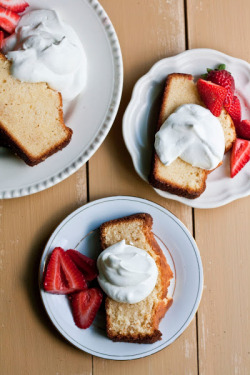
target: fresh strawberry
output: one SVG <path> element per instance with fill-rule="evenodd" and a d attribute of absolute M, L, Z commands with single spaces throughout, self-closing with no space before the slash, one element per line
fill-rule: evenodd
<path fill-rule="evenodd" d="M 103 296 L 101 291 L 97 288 L 92 288 L 76 293 L 72 294 L 70 297 L 73 315 L 74 321 L 77 326 L 84 329 L 88 328 L 92 323 L 101 304 Z"/>
<path fill-rule="evenodd" d="M 0 27 L 9 33 L 13 33 L 20 19 L 20 16 L 16 13 L 4 8 L 0 6 Z"/>
<path fill-rule="evenodd" d="M 97 267 L 96 265 L 96 261 L 86 256 L 75 250 L 70 249 L 70 250 L 65 251 L 72 260 L 79 269 L 84 275 L 84 276 L 87 281 L 91 281 L 95 279 L 97 277 L 98 273 Z"/>
<path fill-rule="evenodd" d="M 56 294 L 68 294 L 77 291 L 86 289 L 87 287 L 86 281 L 82 273 L 80 272 L 71 259 L 62 248 L 58 247 L 53 250 L 51 255 L 46 269 L 43 286 L 45 291 Z"/>
<path fill-rule="evenodd" d="M 226 95 L 227 95 L 227 91 L 228 90 L 223 87 L 208 81 L 202 80 L 204 79 L 199 79 L 197 82 L 197 87 L 201 98 L 206 106 L 211 112 L 214 116 L 218 117 L 220 115 Z"/>
<path fill-rule="evenodd" d="M 245 165 L 250 159 L 250 141 L 241 139 L 236 139 L 235 143 L 233 145 L 231 155 L 231 177 L 233 178 Z"/>
<path fill-rule="evenodd" d="M 4 40 L 4 32 L 0 30 L 0 50 L 3 46 Z"/>
<path fill-rule="evenodd" d="M 240 124 L 241 119 L 241 107 L 240 102 L 237 96 L 233 96 L 233 99 L 230 105 L 226 105 L 225 103 L 225 108 L 231 117 L 235 125 L 236 127 L 239 122 Z"/>
<path fill-rule="evenodd" d="M 19 13 L 23 12 L 29 5 L 25 0 L 0 0 L 0 6 L 2 6 L 4 8 L 9 9 L 14 12 Z"/>
<path fill-rule="evenodd" d="M 250 140 L 250 120 L 242 120 L 241 122 L 236 125 L 236 132 L 238 137 L 241 138 L 245 139 Z"/>
<path fill-rule="evenodd" d="M 235 89 L 235 84 L 234 79 L 231 74 L 231 73 L 224 69 L 221 69 L 222 65 L 221 65 L 217 68 L 219 69 L 212 70 L 208 70 L 208 73 L 206 79 L 227 89 L 227 94 L 225 99 L 224 104 L 230 105 L 232 101 Z"/>

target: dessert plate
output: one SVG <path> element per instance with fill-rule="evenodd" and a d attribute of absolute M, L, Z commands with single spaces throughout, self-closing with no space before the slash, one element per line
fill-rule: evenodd
<path fill-rule="evenodd" d="M 185 226 L 172 214 L 162 207 L 152 202 L 138 198 L 126 196 L 118 196 L 98 200 L 85 205 L 68 216 L 58 227 L 51 236 L 42 255 L 39 272 L 39 281 L 42 300 L 45 308 L 51 320 L 57 329 L 67 340 L 80 349 L 98 357 L 116 360 L 127 360 L 145 357 L 157 352 L 166 347 L 179 337 L 191 322 L 198 308 L 202 293 L 203 285 L 203 270 L 199 251 L 194 240 Z M 105 332 L 105 311 L 100 311 L 91 327 L 85 330 L 79 329 L 74 323 L 67 296 L 55 295 L 44 292 L 42 287 L 43 273 L 47 258 L 56 245 L 66 249 L 75 248 L 89 257 L 96 258 L 100 252 L 99 233 L 98 228 L 103 222 L 140 212 L 149 213 L 154 219 L 153 231 L 158 242 L 161 247 L 174 274 L 168 293 L 173 296 L 173 304 L 160 323 L 160 329 L 163 334 L 162 340 L 152 344 L 115 343 L 108 339 Z"/>
<path fill-rule="evenodd" d="M 74 28 L 82 43 L 87 57 L 87 84 L 85 90 L 73 101 L 68 104 L 64 103 L 64 116 L 65 122 L 73 131 L 73 136 L 69 145 L 62 150 L 35 167 L 29 167 L 21 160 L 13 155 L 6 149 L 0 147 L 0 199 L 18 197 L 38 192 L 58 183 L 78 170 L 94 153 L 102 143 L 111 127 L 117 112 L 121 97 L 123 78 L 123 67 L 120 46 L 114 29 L 107 15 L 97 0 L 74 0 L 74 6 L 69 0 L 29 0 L 30 5 L 29 10 L 38 9 L 55 9 L 63 20 Z"/>
<path fill-rule="evenodd" d="M 142 77 L 136 84 L 133 90 L 132 97 L 124 115 L 123 122 L 123 135 L 125 143 L 130 154 L 136 171 L 141 178 L 147 182 L 150 169 L 154 138 L 154 132 L 155 124 L 158 120 L 161 98 L 165 81 L 168 74 L 175 72 L 186 73 L 192 74 L 196 78 L 205 73 L 207 68 L 213 68 L 222 63 L 226 64 L 227 69 L 231 72 L 235 79 L 236 87 L 236 93 L 240 100 L 242 109 L 242 119 L 250 118 L 250 64 L 242 60 L 234 58 L 217 51 L 209 49 L 192 49 L 184 52 L 176 56 L 161 60 L 154 65 L 147 74 Z M 250 195 L 250 162 L 233 178 L 230 178 L 230 151 L 224 158 L 223 164 L 207 177 L 207 187 L 204 193 L 197 199 L 188 199 L 162 191 L 158 189 L 154 189 L 158 194 L 166 198 L 179 201 L 189 206 L 197 208 L 212 208 L 221 206 L 242 197 Z"/>

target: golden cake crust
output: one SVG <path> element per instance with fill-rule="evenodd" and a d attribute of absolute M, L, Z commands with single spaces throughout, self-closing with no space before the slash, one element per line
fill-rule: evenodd
<path fill-rule="evenodd" d="M 207 175 L 212 171 L 207 171 L 198 167 L 194 167 L 179 158 L 168 166 L 163 165 L 154 148 L 153 153 L 149 178 L 149 183 L 156 188 L 180 196 L 190 199 L 194 199 L 200 196 L 206 188 L 206 183 Z M 189 74 L 173 73 L 167 77 L 162 99 L 161 107 L 158 121 L 156 125 L 155 133 L 158 131 L 169 115 L 177 109 L 180 105 L 191 103 L 200 105 L 205 107 L 199 96 L 197 88 L 193 81 L 193 76 Z M 218 119 L 221 122 L 225 137 L 225 152 L 229 151 L 236 137 L 236 134 L 233 122 L 228 113 L 223 109 Z M 183 176 L 187 176 L 185 179 Z"/>
<path fill-rule="evenodd" d="M 43 161 L 48 157 L 65 147 L 70 142 L 73 131 L 64 124 L 63 115 L 63 106 L 61 94 L 52 89 L 45 83 L 28 83 L 19 81 L 10 74 L 10 70 L 11 64 L 4 55 L 0 53 L 0 78 L 2 75 L 2 88 L 0 85 L 0 107 L 3 109 L 0 112 L 0 145 L 4 146 L 9 148 L 29 165 L 33 166 Z M 52 140 L 47 147 L 43 137 L 46 136 L 46 129 L 42 129 L 44 123 L 46 125 L 46 120 L 50 120 L 54 125 L 53 131 L 47 135 L 48 139 Z M 39 99 L 39 94 L 41 99 L 43 98 L 43 103 L 48 103 L 48 106 L 44 106 L 44 111 L 39 116 L 40 106 L 38 110 L 35 109 L 37 103 L 32 102 L 33 96 Z M 24 92 L 31 98 L 29 103 L 24 104 L 23 100 L 18 98 L 17 91 L 25 88 Z M 21 128 L 24 121 L 14 130 L 12 124 L 19 119 L 25 118 L 25 129 Z M 8 98 L 14 98 L 8 111 L 8 103 L 3 101 L 8 94 Z M 33 140 L 35 139 L 37 146 L 37 150 L 35 150 Z M 30 146 L 26 138 L 31 137 Z M 21 134 L 20 130 L 25 130 L 25 135 Z M 56 107 L 50 106 L 52 100 Z M 43 145 L 39 145 L 40 139 Z M 54 111 L 49 112 L 51 107 Z M 22 111 L 18 108 L 22 106 Z M 60 134 L 56 135 L 57 130 Z"/>
<path fill-rule="evenodd" d="M 141 229 L 146 240 L 152 251 L 155 255 L 155 261 L 160 275 L 158 283 L 159 293 L 158 299 L 153 308 L 149 313 L 151 314 L 151 325 L 150 330 L 142 333 L 134 331 L 135 332 L 120 333 L 113 329 L 111 315 L 109 311 L 113 309 L 120 309 L 124 306 L 135 309 L 140 308 L 140 302 L 132 305 L 119 303 L 107 297 L 105 302 L 106 318 L 106 328 L 108 337 L 114 341 L 120 341 L 142 343 L 152 343 L 160 339 L 162 335 L 158 328 L 160 321 L 172 303 L 172 298 L 167 298 L 167 293 L 170 282 L 173 276 L 172 272 L 161 249 L 155 239 L 152 230 L 153 219 L 149 214 L 143 213 L 139 213 L 133 215 L 113 220 L 102 224 L 100 228 L 100 235 L 101 245 L 103 250 L 111 245 L 107 240 L 106 233 L 107 229 L 111 230 L 121 225 L 129 226 L 131 224 L 135 225 L 137 223 L 143 224 Z M 116 242 L 120 241 L 123 237 L 121 236 Z"/>

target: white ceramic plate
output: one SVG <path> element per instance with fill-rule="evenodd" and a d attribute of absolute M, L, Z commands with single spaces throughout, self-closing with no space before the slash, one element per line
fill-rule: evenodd
<path fill-rule="evenodd" d="M 30 0 L 30 10 L 37 8 L 50 9 L 55 9 L 62 18 L 66 22 L 74 28 L 82 42 L 87 58 L 87 84 L 84 92 L 68 105 L 64 105 L 64 114 L 65 122 L 74 132 L 70 144 L 62 150 L 35 167 L 29 167 L 21 160 L 5 149 L 0 147 L 0 198 L 13 198 L 35 193 L 56 184 L 71 175 L 83 165 L 94 153 L 102 143 L 113 123 L 120 101 L 123 79 L 123 71 L 122 58 L 119 43 L 114 29 L 107 15 L 97 0 L 43 0 L 41 5 L 41 0 Z"/>
<path fill-rule="evenodd" d="M 126 196 L 118 196 L 98 200 L 85 205 L 71 214 L 59 225 L 50 238 L 43 253 L 40 266 L 39 277 L 41 296 L 46 310 L 51 320 L 60 333 L 75 346 L 93 355 L 104 358 L 116 360 L 129 360 L 144 357 L 156 353 L 170 344 L 181 335 L 193 318 L 200 302 L 203 285 L 203 270 L 199 251 L 194 240 L 184 225 L 172 214 L 162 207 L 152 202 L 138 198 Z M 173 296 L 174 302 L 159 325 L 163 334 L 161 341 L 150 344 L 114 343 L 105 336 L 104 312 L 99 312 L 93 324 L 89 329 L 83 330 L 75 326 L 67 297 L 45 293 L 42 288 L 43 272 L 47 257 L 56 246 L 60 246 L 65 249 L 74 248 L 93 258 L 98 256 L 100 249 L 98 228 L 103 222 L 140 212 L 149 213 L 154 219 L 153 231 L 157 240 L 163 251 L 174 273 L 174 277 L 169 288 L 169 294 Z"/>
<path fill-rule="evenodd" d="M 134 166 L 136 171 L 142 179 L 148 182 L 148 176 L 150 168 L 155 124 L 158 118 L 159 111 L 162 92 L 167 75 L 174 72 L 185 73 L 189 73 L 197 77 L 206 72 L 206 68 L 212 68 L 216 67 L 221 63 L 225 63 L 227 68 L 232 74 L 235 79 L 236 85 L 236 92 L 241 102 L 242 110 L 242 119 L 250 119 L 250 64 L 242 60 L 231 57 L 217 51 L 209 49 L 195 49 L 186 51 L 176 56 L 164 59 L 156 63 L 147 74 L 142 77 L 136 84 L 134 88 L 131 100 L 128 106 L 123 119 L 123 135 L 128 150 L 132 158 Z M 207 177 L 207 187 L 204 193 L 198 198 L 193 200 L 181 197 L 156 189 L 155 190 L 158 194 L 166 198 L 176 200 L 192 207 L 201 208 L 212 208 L 221 206 L 239 198 L 250 195 L 250 162 L 234 178 L 230 178 L 230 152 L 224 158 L 223 164 Z"/>

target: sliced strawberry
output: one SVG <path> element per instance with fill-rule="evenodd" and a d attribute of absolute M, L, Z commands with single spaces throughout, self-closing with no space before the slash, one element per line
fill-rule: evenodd
<path fill-rule="evenodd" d="M 250 120 L 242 120 L 241 122 L 236 125 L 236 132 L 238 137 L 241 138 L 245 139 L 250 140 Z"/>
<path fill-rule="evenodd" d="M 97 288 L 92 288 L 76 293 L 72 294 L 70 297 L 73 315 L 74 321 L 77 326 L 84 329 L 88 328 L 92 323 L 101 304 L 103 296 L 101 291 Z"/>
<path fill-rule="evenodd" d="M 230 105 L 226 105 L 225 103 L 225 108 L 231 117 L 235 125 L 236 127 L 239 122 L 240 124 L 241 119 L 241 107 L 240 102 L 237 96 L 233 96 L 233 99 Z"/>
<path fill-rule="evenodd" d="M 235 143 L 233 145 L 231 155 L 231 177 L 233 178 L 246 164 L 250 159 L 250 141 L 245 140 L 241 139 L 236 139 Z"/>
<path fill-rule="evenodd" d="M 86 280 L 90 281 L 96 278 L 98 274 L 97 266 L 96 265 L 96 261 L 86 256 L 75 250 L 70 249 L 65 252 L 69 255 L 72 260 L 79 269 L 83 273 Z"/>
<path fill-rule="evenodd" d="M 206 79 L 214 83 L 224 87 L 234 93 L 235 89 L 235 82 L 233 77 L 231 74 L 231 73 L 224 69 L 216 69 L 214 70 L 210 70 L 207 75 Z"/>
<path fill-rule="evenodd" d="M 10 10 L 14 12 L 19 13 L 23 12 L 29 5 L 25 0 L 0 0 L 0 6 L 2 6 L 2 7 Z"/>
<path fill-rule="evenodd" d="M 13 33 L 20 19 L 20 16 L 16 13 L 4 8 L 0 6 L 0 27 L 9 33 Z"/>
<path fill-rule="evenodd" d="M 226 95 L 227 95 L 227 91 L 228 90 L 223 87 L 208 81 L 202 80 L 204 79 L 200 79 L 197 81 L 197 85 L 198 91 L 202 100 L 206 106 L 211 112 L 214 116 L 218 117 L 220 115 Z"/>
<path fill-rule="evenodd" d="M 233 97 L 235 89 L 235 82 L 233 77 L 232 77 L 231 73 L 224 69 L 226 68 L 224 64 L 220 64 L 217 69 L 212 70 L 208 68 L 208 73 L 206 74 L 206 78 L 209 82 L 210 81 L 227 89 L 227 94 L 225 99 L 224 104 L 229 105 L 231 104 Z"/>
<path fill-rule="evenodd" d="M 4 32 L 0 30 L 0 50 L 3 46 L 4 38 Z"/>
<path fill-rule="evenodd" d="M 53 250 L 51 255 L 46 269 L 43 286 L 45 291 L 56 294 L 68 294 L 77 291 L 86 289 L 87 287 L 86 281 L 83 275 L 78 269 L 70 258 L 62 248 L 58 247 Z"/>

